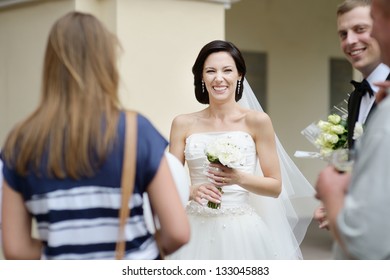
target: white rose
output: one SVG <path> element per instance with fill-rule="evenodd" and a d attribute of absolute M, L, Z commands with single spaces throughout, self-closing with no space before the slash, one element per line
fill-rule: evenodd
<path fill-rule="evenodd" d="M 338 142 L 339 141 L 339 137 L 335 134 L 328 133 L 324 133 L 324 135 L 323 136 L 326 142 L 334 144 Z"/>
<path fill-rule="evenodd" d="M 345 131 L 345 130 L 344 126 L 340 125 L 333 125 L 335 126 L 331 126 L 330 131 L 339 135 L 343 134 Z"/>
<path fill-rule="evenodd" d="M 317 139 L 316 138 L 316 143 L 319 147 L 323 147 L 331 145 L 330 144 L 326 137 L 327 133 L 321 133 Z"/>
<path fill-rule="evenodd" d="M 245 156 L 237 145 L 233 144 L 229 138 L 219 138 L 215 141 L 206 146 L 205 152 L 207 157 L 210 162 L 214 162 L 217 160 L 223 165 L 227 166 L 231 168 L 236 168 L 245 164 Z"/>
<path fill-rule="evenodd" d="M 330 126 L 332 125 L 328 122 L 321 120 L 320 120 L 317 125 L 322 131 L 328 131 Z"/>
<path fill-rule="evenodd" d="M 235 151 L 231 150 L 229 152 L 223 153 L 219 156 L 220 163 L 231 168 L 236 168 L 243 165 L 245 163 L 243 162 L 245 158 L 243 154 L 238 150 Z"/>
<path fill-rule="evenodd" d="M 328 121 L 333 124 L 339 124 L 341 122 L 341 118 L 340 116 L 336 114 L 333 114 L 328 116 Z"/>

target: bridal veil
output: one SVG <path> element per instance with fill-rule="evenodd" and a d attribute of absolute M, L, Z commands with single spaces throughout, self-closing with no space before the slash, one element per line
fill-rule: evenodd
<path fill-rule="evenodd" d="M 278 198 L 274 198 L 261 196 L 251 193 L 250 201 L 252 206 L 265 221 L 270 228 L 276 241 L 278 241 L 280 255 L 282 259 L 302 259 L 300 245 L 304 238 L 308 227 L 312 219 L 313 213 L 318 204 L 314 198 L 315 190 L 288 155 L 284 148 L 275 134 L 277 150 L 281 168 L 282 180 L 282 192 Z M 239 102 L 241 106 L 254 110 L 264 112 L 246 79 L 243 80 L 243 95 Z M 262 174 L 261 169 L 258 162 L 256 170 L 257 174 Z"/>

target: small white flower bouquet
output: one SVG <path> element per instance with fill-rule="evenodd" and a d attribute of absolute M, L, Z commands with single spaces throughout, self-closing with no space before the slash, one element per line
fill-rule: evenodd
<path fill-rule="evenodd" d="M 240 147 L 232 143 L 231 139 L 227 137 L 219 137 L 215 141 L 208 144 L 205 149 L 205 153 L 207 160 L 211 163 L 215 163 L 223 165 L 230 168 L 236 168 L 244 165 L 245 161 L 245 156 L 240 149 Z M 207 205 L 209 208 L 218 209 L 221 207 L 221 203 L 216 203 L 209 201 Z M 219 191 L 223 194 L 222 187 L 217 187 Z"/>
<path fill-rule="evenodd" d="M 218 138 L 213 142 L 210 143 L 206 146 L 205 153 L 209 162 L 214 163 L 218 163 L 230 168 L 236 168 L 244 165 L 245 158 L 238 146 L 231 142 L 231 138 L 223 137 L 222 138 Z"/>
<path fill-rule="evenodd" d="M 321 156 L 327 159 L 331 155 L 334 150 L 341 149 L 347 149 L 347 124 L 346 115 L 340 116 L 336 114 L 332 114 L 327 117 L 327 121 L 320 120 L 317 124 L 320 130 L 319 134 L 315 140 L 315 144 L 319 147 Z"/>
<path fill-rule="evenodd" d="M 319 149 L 319 153 L 298 151 L 295 154 L 296 157 L 320 158 L 329 161 L 334 151 L 342 149 L 348 149 L 348 140 L 347 119 L 348 115 L 347 104 L 349 103 L 345 100 L 338 105 L 333 107 L 331 113 L 327 116 L 326 120 L 320 120 L 316 123 L 312 123 L 301 132 L 307 139 Z M 356 122 L 353 138 L 355 140 L 361 136 L 363 132 L 363 124 Z"/>

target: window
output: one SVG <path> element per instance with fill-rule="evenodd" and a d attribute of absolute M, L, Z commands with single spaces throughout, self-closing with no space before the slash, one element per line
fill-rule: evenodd
<path fill-rule="evenodd" d="M 255 94 L 264 111 L 267 112 L 267 57 L 266 53 L 259 52 L 241 51 L 245 61 L 247 68 L 246 78 Z"/>
<path fill-rule="evenodd" d="M 329 74 L 330 80 L 330 108 L 341 103 L 344 99 L 348 100 L 348 94 L 352 92 L 353 86 L 349 83 L 353 76 L 353 70 L 351 65 L 346 59 L 338 58 L 331 58 L 330 61 L 330 76 Z"/>

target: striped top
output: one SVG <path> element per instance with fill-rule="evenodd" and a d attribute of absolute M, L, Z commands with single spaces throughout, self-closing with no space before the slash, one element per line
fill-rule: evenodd
<path fill-rule="evenodd" d="M 40 171 L 42 176 L 31 174 L 25 177 L 18 176 L 15 171 L 4 164 L 3 170 L 4 178 L 11 187 L 23 196 L 27 209 L 35 218 L 37 222 L 39 237 L 44 243 L 42 259 L 114 259 L 119 224 L 118 213 L 120 206 L 120 188 L 125 136 L 125 115 L 122 111 L 118 124 L 118 132 L 115 146 L 100 169 L 93 177 L 76 180 L 69 178 L 61 180 L 47 176 L 44 167 Z M 126 259 L 154 259 L 158 257 L 158 250 L 153 235 L 148 232 L 143 213 L 143 194 L 156 173 L 168 143 L 146 118 L 139 114 L 137 118 L 138 125 L 137 148 L 137 161 L 134 191 L 130 202 L 131 216 L 125 227 L 126 240 Z"/>

